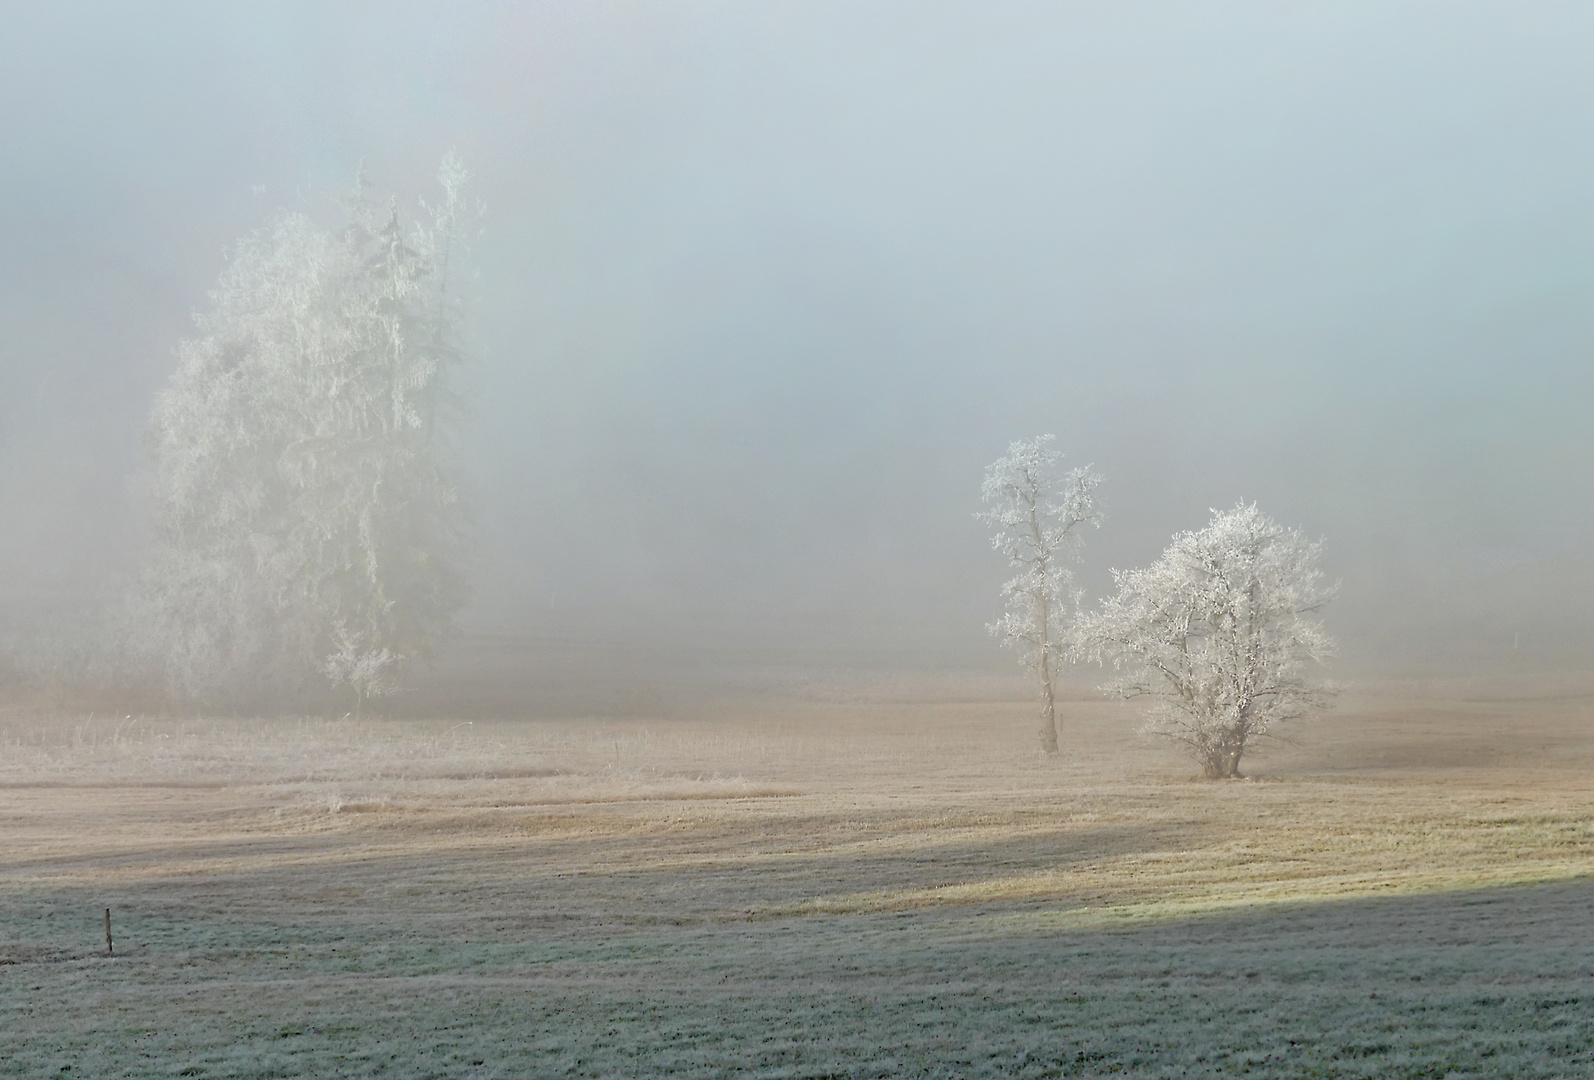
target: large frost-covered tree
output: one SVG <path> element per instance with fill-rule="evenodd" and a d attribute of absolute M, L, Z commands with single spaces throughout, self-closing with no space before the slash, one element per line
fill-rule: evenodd
<path fill-rule="evenodd" d="M 1328 688 L 1314 673 L 1334 649 L 1316 614 L 1335 594 L 1318 567 L 1323 542 L 1309 540 L 1298 530 L 1285 528 L 1250 504 L 1214 514 L 1205 529 L 1178 534 L 1159 560 L 1144 569 L 1114 572 L 1118 590 L 1082 626 L 1086 652 L 1113 665 L 1119 677 L 1105 688 L 1121 697 L 1150 699 L 1146 731 L 1182 744 L 1201 764 L 1207 778 L 1236 778 L 1247 746 L 1281 722 L 1302 716 L 1325 704 Z"/>
<path fill-rule="evenodd" d="M 1020 652 L 1020 659 L 1035 675 L 1041 703 L 1040 744 L 1048 755 L 1059 751 L 1055 703 L 1057 678 L 1079 602 L 1071 565 L 1079 556 L 1081 526 L 1101 524 L 1093 493 L 1102 478 L 1087 466 L 1060 472 L 1061 453 L 1050 448 L 1052 434 L 1010 443 L 1007 454 L 987 468 L 982 488 L 983 499 L 994 506 L 978 518 L 997 527 L 992 546 L 1006 555 L 1016 574 L 1001 589 L 1007 610 L 989 630 Z"/>
<path fill-rule="evenodd" d="M 457 357 L 458 305 L 450 274 L 473 222 L 465 170 L 451 153 L 438 174 L 443 197 L 407 227 L 393 205 L 368 201 L 361 181 L 342 227 L 325 231 L 301 213 L 283 213 L 238 244 L 204 314 L 196 316 L 199 335 L 181 344 L 177 370 L 155 403 L 148 438 L 153 552 L 136 599 L 138 639 L 179 691 L 202 698 L 294 690 L 326 684 L 348 686 L 357 702 L 393 690 L 407 663 L 424 655 L 464 599 L 457 554 L 460 496 L 447 464 L 448 370 Z"/>

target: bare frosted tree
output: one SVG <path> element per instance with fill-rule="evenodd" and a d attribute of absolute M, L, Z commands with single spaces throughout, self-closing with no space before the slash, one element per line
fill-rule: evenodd
<path fill-rule="evenodd" d="M 1323 545 L 1279 524 L 1250 504 L 1214 514 L 1205 529 L 1178 534 L 1159 560 L 1145 569 L 1113 572 L 1118 589 L 1081 628 L 1087 654 L 1111 663 L 1120 676 L 1104 688 L 1121 697 L 1151 699 L 1145 731 L 1181 743 L 1213 779 L 1238 777 L 1242 758 L 1254 739 L 1268 734 L 1275 726 L 1326 705 L 1330 688 L 1311 673 L 1333 652 L 1333 644 L 1315 615 L 1335 595 L 1318 566 Z"/>
<path fill-rule="evenodd" d="M 1051 448 L 1052 434 L 1010 443 L 1007 454 L 987 468 L 982 488 L 983 499 L 994 507 L 976 517 L 997 528 L 992 547 L 1006 555 L 1016 574 L 1001 588 L 1007 611 L 989 630 L 1020 653 L 1021 662 L 1034 672 L 1041 702 L 1040 744 L 1047 755 L 1059 751 L 1055 701 L 1058 672 L 1080 602 L 1071 566 L 1079 558 L 1080 526 L 1101 524 L 1093 493 L 1103 478 L 1086 466 L 1060 472 L 1061 454 Z"/>
<path fill-rule="evenodd" d="M 230 695 L 311 684 L 322 678 L 354 688 L 358 703 L 393 686 L 408 662 L 423 656 L 464 598 L 457 556 L 460 502 L 441 422 L 449 412 L 448 368 L 457 357 L 457 306 L 448 277 L 474 222 L 462 165 L 451 153 L 439 173 L 443 196 L 424 222 L 405 228 L 393 203 L 382 207 L 365 198 L 363 177 L 341 229 L 326 232 L 301 213 L 285 213 L 239 243 L 214 293 L 212 310 L 195 318 L 201 334 L 180 346 L 178 368 L 155 404 L 148 439 L 154 546 L 136 601 L 139 637 L 175 687 L 191 696 Z"/>

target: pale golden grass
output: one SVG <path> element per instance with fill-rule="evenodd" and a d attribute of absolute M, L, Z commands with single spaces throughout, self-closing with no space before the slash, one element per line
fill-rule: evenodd
<path fill-rule="evenodd" d="M 1594 872 L 1594 789 L 1588 699 L 1413 701 L 1385 693 L 1352 696 L 1338 713 L 1299 732 L 1301 742 L 1257 759 L 1254 780 L 1216 784 L 1194 780 L 1190 764 L 1135 737 L 1133 716 L 1122 706 L 1082 699 L 1066 710 L 1065 757 L 1049 762 L 1030 752 L 1023 710 L 1003 703 L 763 702 L 698 720 L 430 721 L 116 717 L 12 718 L 0 724 L 0 813 L 8 843 L 0 882 L 125 883 L 227 873 L 342 878 L 351 859 L 399 868 L 455 867 L 490 906 L 497 891 L 534 882 L 541 900 L 618 918 L 759 919 L 980 905 L 1044 907 L 1047 919 L 1093 925 L 1249 905 L 1560 880 Z"/>

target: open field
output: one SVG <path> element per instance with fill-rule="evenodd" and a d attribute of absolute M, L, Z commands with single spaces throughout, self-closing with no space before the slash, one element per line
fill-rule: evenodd
<path fill-rule="evenodd" d="M 1082 698 L 1067 707 L 1064 761 L 1034 756 L 1027 705 L 973 692 L 750 693 L 655 714 L 558 720 L 236 720 L 0 715 L 0 1074 L 22 1076 L 1034 1076 L 1565 1077 L 1594 1075 L 1594 699 L 1581 687 L 1482 693 L 1475 688 L 1391 685 L 1353 691 L 1298 743 L 1251 761 L 1248 782 L 1200 783 L 1187 763 L 1137 739 L 1124 707 Z M 100 917 L 114 908 L 116 955 L 104 957 Z"/>

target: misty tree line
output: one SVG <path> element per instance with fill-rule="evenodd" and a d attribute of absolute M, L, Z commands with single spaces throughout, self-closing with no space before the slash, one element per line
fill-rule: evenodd
<path fill-rule="evenodd" d="M 122 611 L 124 665 L 156 676 L 181 697 L 218 702 L 265 701 L 342 687 L 355 709 L 398 688 L 406 668 L 425 657 L 466 596 L 459 558 L 461 495 L 450 461 L 448 435 L 454 407 L 446 376 L 459 356 L 458 266 L 479 214 L 458 156 L 443 159 L 436 205 L 421 204 L 421 220 L 405 222 L 394 201 L 371 200 L 361 175 L 337 229 L 322 229 L 303 213 L 284 212 L 238 243 L 191 340 L 181 343 L 176 371 L 155 404 L 146 437 L 151 551 Z"/>
<path fill-rule="evenodd" d="M 1334 649 L 1316 614 L 1335 594 L 1318 567 L 1323 546 L 1245 503 L 1214 514 L 1204 529 L 1179 533 L 1156 563 L 1141 569 L 1112 572 L 1117 591 L 1092 611 L 1085 608 L 1072 571 L 1080 556 L 1083 525 L 1100 526 L 1095 493 L 1103 478 L 1089 467 L 1060 470 L 1061 456 L 1050 435 L 1010 443 L 1007 454 L 987 468 L 981 493 L 992 508 L 978 517 L 997 529 L 992 541 L 1017 573 L 1001 588 L 1007 610 L 989 629 L 1016 650 L 1037 681 L 1041 706 L 1040 748 L 1049 755 L 1060 750 L 1056 698 L 1059 669 L 1063 663 L 1097 662 L 1110 666 L 1114 675 L 1103 689 L 1117 697 L 1147 700 L 1146 733 L 1181 744 L 1213 779 L 1238 777 L 1244 752 L 1278 724 L 1325 706 L 1330 689 L 1316 672 Z"/>

